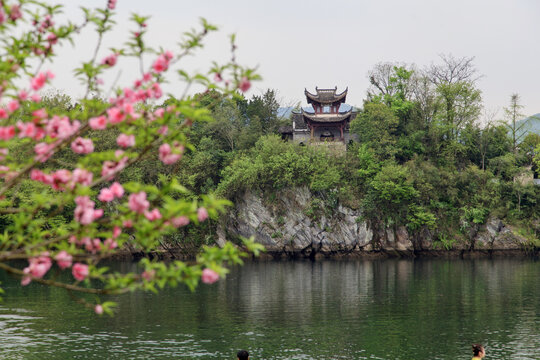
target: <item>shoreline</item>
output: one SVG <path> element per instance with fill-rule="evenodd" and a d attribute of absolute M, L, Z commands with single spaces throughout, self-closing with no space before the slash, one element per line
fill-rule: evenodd
<path fill-rule="evenodd" d="M 535 248 L 526 250 L 522 249 L 478 250 L 431 250 L 409 251 L 389 251 L 385 250 L 373 251 L 355 251 L 326 253 L 318 252 L 314 254 L 307 254 L 300 252 L 283 252 L 269 251 L 261 253 L 259 257 L 250 256 L 246 259 L 257 261 L 265 261 L 282 260 L 286 261 L 305 260 L 317 261 L 326 260 L 351 260 L 364 259 L 368 260 L 381 259 L 421 259 L 425 258 L 458 259 L 510 258 L 524 258 L 536 259 L 540 258 L 540 248 Z M 164 250 L 159 250 L 148 253 L 132 251 L 128 249 L 122 250 L 111 256 L 110 260 L 117 261 L 125 261 L 130 260 L 135 261 L 145 258 L 164 260 L 173 260 L 192 261 L 196 259 L 196 253 L 187 253 L 179 249 L 171 249 Z"/>

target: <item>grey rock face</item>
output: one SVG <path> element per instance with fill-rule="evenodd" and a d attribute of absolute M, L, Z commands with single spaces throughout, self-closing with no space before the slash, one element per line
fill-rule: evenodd
<path fill-rule="evenodd" d="M 236 201 L 234 210 L 230 211 L 225 220 L 218 230 L 218 244 L 223 242 L 227 235 L 248 237 L 254 236 L 256 241 L 264 245 L 269 253 L 291 256 L 302 256 L 337 255 L 378 251 L 397 254 L 412 254 L 418 251 L 431 251 L 433 247 L 433 236 L 428 229 L 423 229 L 415 234 L 409 234 L 405 227 L 379 229 L 376 237 L 365 221 L 360 221 L 362 212 L 339 205 L 334 208 L 325 208 L 324 202 L 314 198 L 308 188 L 297 188 L 279 192 L 270 200 L 266 200 L 259 194 L 248 192 Z M 471 250 L 522 250 L 527 240 L 515 234 L 498 219 L 490 218 L 485 226 L 480 227 L 469 246 L 464 245 L 453 250 L 466 251 Z"/>

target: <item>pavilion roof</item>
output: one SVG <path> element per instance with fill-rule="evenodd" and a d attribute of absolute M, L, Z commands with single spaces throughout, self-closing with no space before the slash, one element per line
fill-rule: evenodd
<path fill-rule="evenodd" d="M 335 114 L 318 114 L 316 115 L 303 112 L 302 114 L 304 118 L 309 120 L 310 121 L 320 123 L 336 123 L 344 121 L 351 117 L 352 111 L 349 111 L 345 113 Z"/>
<path fill-rule="evenodd" d="M 305 89 L 305 93 L 308 103 L 310 104 L 314 103 L 323 104 L 342 103 L 345 102 L 348 89 L 347 87 L 341 94 L 336 94 L 337 90 L 337 86 L 333 89 L 320 89 L 316 86 L 316 94 L 311 93 Z"/>

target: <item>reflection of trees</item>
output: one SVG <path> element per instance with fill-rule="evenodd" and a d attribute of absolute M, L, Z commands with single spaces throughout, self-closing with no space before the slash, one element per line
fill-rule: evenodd
<path fill-rule="evenodd" d="M 492 358 L 533 358 L 540 346 L 539 332 L 540 286 L 537 276 L 540 263 L 527 260 L 504 259 L 490 260 L 431 260 L 328 261 L 312 262 L 307 261 L 285 262 L 249 263 L 233 270 L 227 279 L 212 286 L 201 286 L 194 294 L 182 288 L 165 291 L 159 295 L 135 293 L 120 299 L 120 312 L 113 318 L 98 318 L 71 306 L 71 301 L 64 292 L 41 288 L 33 284 L 25 288 L 16 287 L 16 296 L 5 300 L 3 314 L 11 308 L 25 308 L 34 319 L 24 324 L 27 330 L 20 336 L 41 339 L 33 344 L 32 352 L 43 350 L 46 346 L 59 354 L 78 347 L 74 339 L 83 336 L 85 347 L 98 339 L 103 349 L 119 347 L 134 352 L 144 346 L 159 352 L 165 344 L 173 351 L 197 351 L 221 358 L 241 347 L 251 347 L 260 358 L 284 359 L 286 349 L 295 349 L 316 358 L 330 358 L 338 352 L 351 358 L 412 359 L 430 353 L 434 359 L 460 358 L 469 352 L 469 344 L 476 341 L 486 343 Z M 9 286 L 18 280 L 1 278 L 2 284 Z M 116 265 L 126 267 L 123 271 L 134 271 L 133 264 Z"/>

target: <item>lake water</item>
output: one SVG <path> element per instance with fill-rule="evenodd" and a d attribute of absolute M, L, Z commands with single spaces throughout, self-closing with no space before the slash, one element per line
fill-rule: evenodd
<path fill-rule="evenodd" d="M 134 293 L 118 298 L 120 308 L 114 317 L 99 317 L 73 302 L 66 292 L 33 284 L 25 288 L 18 287 L 16 280 L 2 276 L 1 281 L 8 294 L 0 305 L 0 359 L 234 359 L 238 349 L 247 349 L 255 359 L 470 359 L 470 345 L 475 342 L 486 344 L 487 359 L 540 359 L 540 262 L 532 260 L 504 259 L 451 260 L 423 259 L 419 260 L 253 262 L 234 269 L 227 278 L 213 285 L 202 285 L 194 294 L 183 288 L 170 289 L 158 294 Z M 119 265 L 127 270 L 136 266 L 130 262 Z"/>

